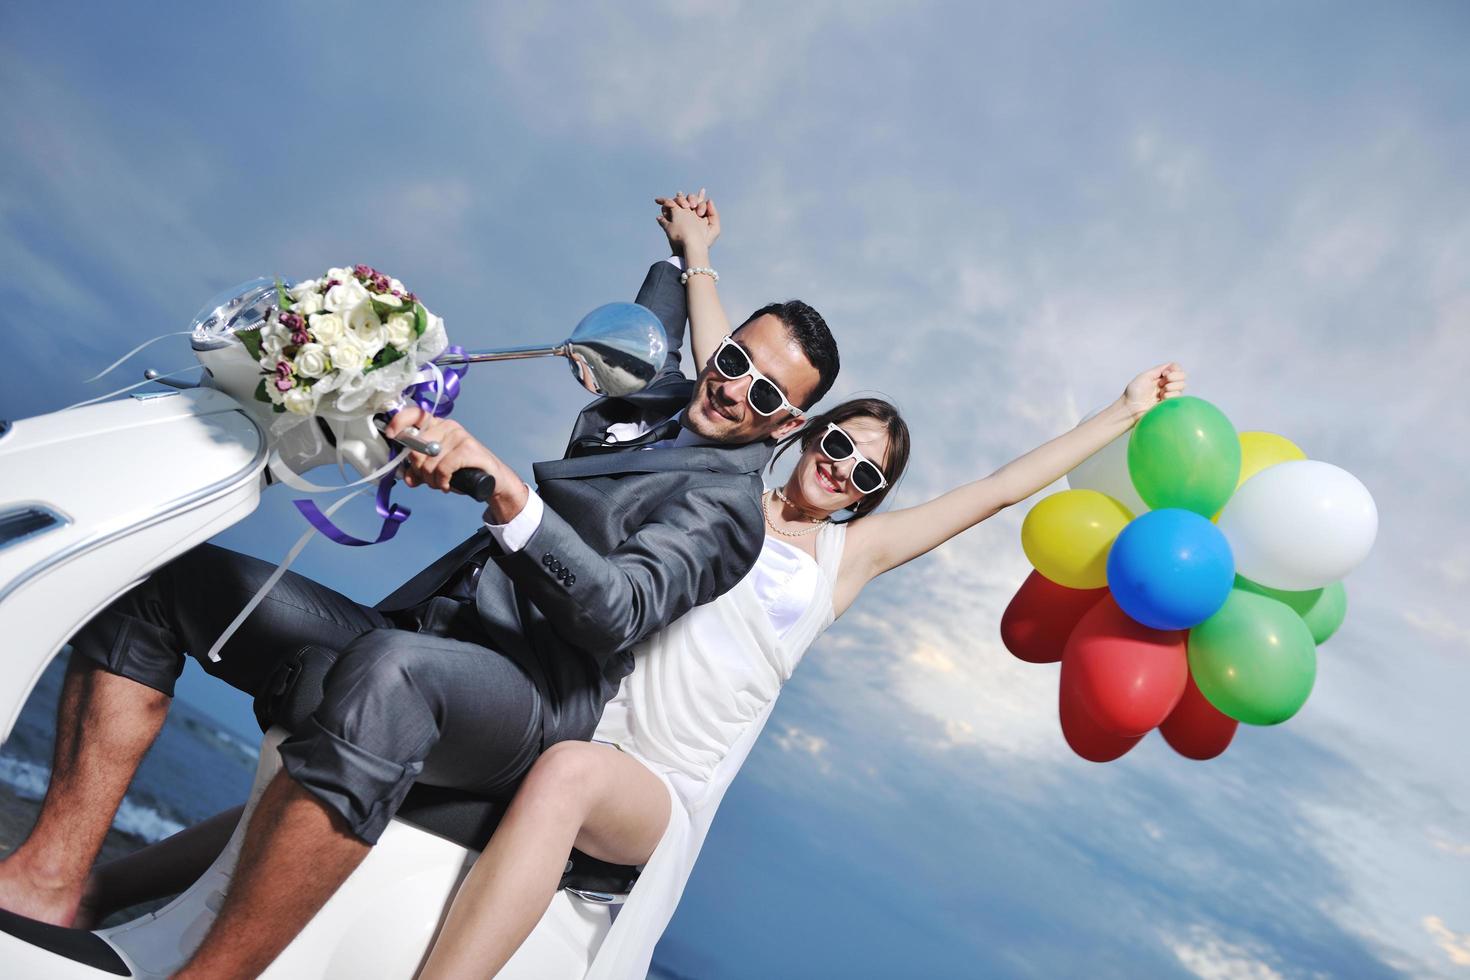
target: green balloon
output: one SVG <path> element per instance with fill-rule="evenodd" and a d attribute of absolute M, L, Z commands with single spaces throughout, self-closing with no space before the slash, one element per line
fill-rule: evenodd
<path fill-rule="evenodd" d="M 1279 724 L 1294 715 L 1305 702 L 1313 686 L 1316 669 L 1315 643 L 1303 619 L 1283 602 L 1234 587 L 1220 611 L 1190 631 L 1188 643 L 1189 667 L 1197 686 L 1211 704 L 1229 717 L 1254 725 Z"/>
<path fill-rule="evenodd" d="M 1236 488 L 1241 466 L 1242 452 L 1238 434 L 1226 416 L 1212 404 L 1197 397 L 1185 396 L 1161 401 L 1138 421 L 1128 443 L 1128 466 L 1135 489 L 1151 509 L 1182 508 L 1212 519 Z"/>
<path fill-rule="evenodd" d="M 1345 620 L 1347 605 L 1345 588 L 1341 582 L 1334 582 L 1323 588 L 1304 591 L 1284 591 L 1263 586 L 1237 575 L 1234 586 L 1249 592 L 1269 597 L 1284 603 L 1294 610 L 1306 623 L 1316 644 L 1320 645 L 1333 635 Z"/>

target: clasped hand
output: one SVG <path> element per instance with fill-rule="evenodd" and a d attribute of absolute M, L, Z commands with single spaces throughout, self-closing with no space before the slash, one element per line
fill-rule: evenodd
<path fill-rule="evenodd" d="M 654 198 L 661 210 L 656 220 L 665 232 L 671 247 L 675 252 L 686 255 L 691 250 L 704 257 L 720 235 L 720 217 L 713 200 L 707 197 L 702 188 L 696 195 L 689 195 L 679 192 L 672 197 Z"/>

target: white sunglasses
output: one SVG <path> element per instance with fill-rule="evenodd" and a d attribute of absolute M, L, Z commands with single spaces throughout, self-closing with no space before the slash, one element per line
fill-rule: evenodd
<path fill-rule="evenodd" d="M 849 474 L 852 485 L 864 496 L 887 487 L 888 482 L 881 469 L 857 450 L 854 440 L 837 423 L 829 423 L 819 443 L 820 450 L 833 462 L 839 462 L 850 458 L 856 460 Z"/>
<path fill-rule="evenodd" d="M 747 390 L 747 400 L 752 409 L 761 416 L 768 417 L 785 408 L 795 418 L 802 418 L 804 413 L 789 401 L 783 391 L 755 367 L 748 353 L 728 335 L 721 342 L 713 357 L 714 365 L 721 375 L 732 381 L 749 375 L 753 379 Z"/>

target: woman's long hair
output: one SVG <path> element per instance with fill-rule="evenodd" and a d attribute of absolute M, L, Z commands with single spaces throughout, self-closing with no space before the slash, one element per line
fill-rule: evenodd
<path fill-rule="evenodd" d="M 886 400 L 875 398 L 856 398 L 841 403 L 826 412 L 809 418 L 804 426 L 778 442 L 770 466 L 791 446 L 799 443 L 803 452 L 825 433 L 828 424 L 839 424 L 858 417 L 871 418 L 885 427 L 888 437 L 887 463 L 880 467 L 888 482 L 884 489 L 863 496 L 849 508 L 851 519 L 873 512 L 896 486 L 905 471 L 910 453 L 910 436 L 908 428 L 896 407 Z"/>

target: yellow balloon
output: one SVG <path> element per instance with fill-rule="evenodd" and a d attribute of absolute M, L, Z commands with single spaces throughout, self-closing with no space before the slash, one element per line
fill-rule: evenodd
<path fill-rule="evenodd" d="M 1303 450 L 1281 435 L 1260 431 L 1247 431 L 1238 434 L 1242 449 L 1242 464 L 1237 487 L 1262 470 L 1283 462 L 1308 459 Z"/>
<path fill-rule="evenodd" d="M 1107 557 L 1113 541 L 1133 517 L 1126 507 L 1107 495 L 1093 490 L 1073 489 L 1056 493 L 1041 500 L 1026 516 L 1021 531 L 1023 550 L 1033 565 L 1044 577 L 1061 586 L 1077 589 L 1096 589 L 1107 585 Z"/>

